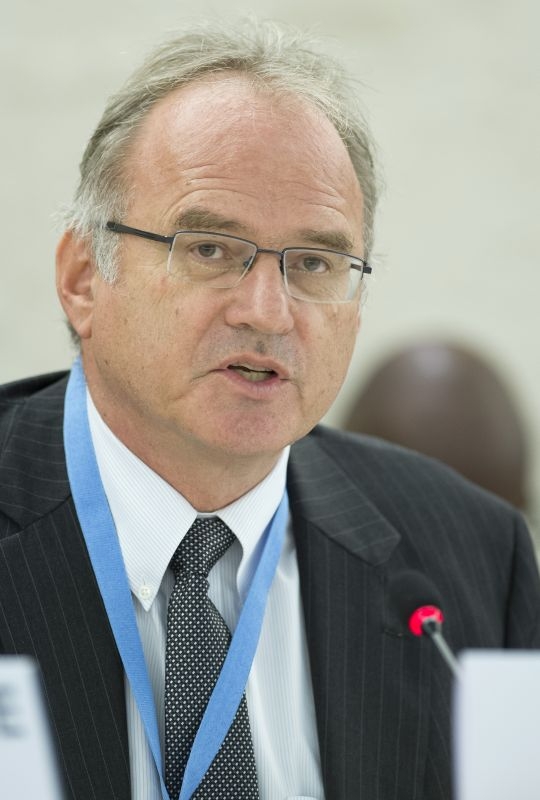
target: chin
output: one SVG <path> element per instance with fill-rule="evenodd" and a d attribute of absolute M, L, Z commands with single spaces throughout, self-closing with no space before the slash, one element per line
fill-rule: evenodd
<path fill-rule="evenodd" d="M 248 425 L 244 422 L 233 425 L 223 425 L 212 438 L 212 442 L 215 448 L 233 457 L 246 458 L 260 456 L 267 456 L 279 453 L 290 443 L 300 437 L 306 432 L 303 425 L 301 430 L 295 430 L 288 426 L 286 430 L 281 426 L 270 426 L 267 421 L 259 425 L 252 423 Z"/>

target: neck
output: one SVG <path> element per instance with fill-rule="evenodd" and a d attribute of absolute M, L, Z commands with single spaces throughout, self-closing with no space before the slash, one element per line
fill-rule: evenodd
<path fill-rule="evenodd" d="M 230 504 L 259 484 L 274 468 L 282 452 L 244 456 L 222 451 L 216 448 L 208 448 L 206 453 L 201 453 L 200 443 L 194 444 L 188 437 L 176 438 L 171 436 L 169 431 L 162 435 L 155 431 L 147 431 L 141 421 L 133 420 L 107 412 L 92 393 L 92 399 L 101 418 L 117 438 L 135 455 L 176 490 L 199 512 L 213 512 Z"/>
<path fill-rule="evenodd" d="M 267 477 L 278 461 L 280 453 L 268 460 L 259 459 L 256 463 L 252 458 L 248 459 L 234 458 L 229 455 L 220 459 L 216 453 L 204 463 L 191 461 L 186 457 L 169 461 L 164 453 L 160 453 L 158 457 L 153 457 L 152 453 L 138 452 L 136 447 L 130 447 L 135 454 L 174 488 L 199 512 L 213 512 L 230 504 L 244 495 Z"/>

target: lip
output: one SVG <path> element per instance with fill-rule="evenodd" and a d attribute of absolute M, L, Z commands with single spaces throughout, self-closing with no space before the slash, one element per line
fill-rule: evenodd
<path fill-rule="evenodd" d="M 271 378 L 282 380 L 290 380 L 290 374 L 286 367 L 278 361 L 273 359 L 250 353 L 244 353 L 240 354 L 235 354 L 227 358 L 216 367 L 216 371 L 223 371 L 227 370 L 231 367 L 243 366 L 256 371 L 266 371 L 275 373 Z"/>

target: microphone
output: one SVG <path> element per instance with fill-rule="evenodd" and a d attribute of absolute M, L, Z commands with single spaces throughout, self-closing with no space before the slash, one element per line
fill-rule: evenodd
<path fill-rule="evenodd" d="M 389 596 L 394 607 L 398 613 L 401 624 L 409 629 L 414 635 L 420 637 L 426 634 L 433 643 L 456 679 L 460 678 L 460 666 L 442 634 L 442 625 L 444 618 L 441 608 L 442 604 L 440 594 L 431 580 L 419 571 L 408 570 L 398 573 L 391 581 L 389 587 Z"/>

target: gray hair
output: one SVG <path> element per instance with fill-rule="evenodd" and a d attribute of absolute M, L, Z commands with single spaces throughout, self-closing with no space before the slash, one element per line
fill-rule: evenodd
<path fill-rule="evenodd" d="M 350 80 L 342 66 L 331 57 L 318 51 L 311 37 L 301 32 L 272 23 L 249 20 L 239 27 L 206 24 L 191 29 L 158 47 L 132 75 L 120 91 L 111 97 L 100 121 L 85 150 L 80 167 L 80 182 L 72 205 L 66 214 L 67 227 L 90 239 L 96 263 L 104 279 L 113 282 L 116 276 L 116 248 L 118 240 L 104 229 L 108 219 L 123 220 L 128 208 L 129 190 L 124 169 L 131 145 L 145 117 L 158 101 L 176 89 L 210 74 L 231 71 L 244 73 L 257 84 L 278 92 L 296 95 L 318 108 L 336 128 L 350 155 L 364 198 L 364 240 L 367 258 L 373 241 L 373 225 L 378 185 L 375 169 L 371 137 Z"/>

